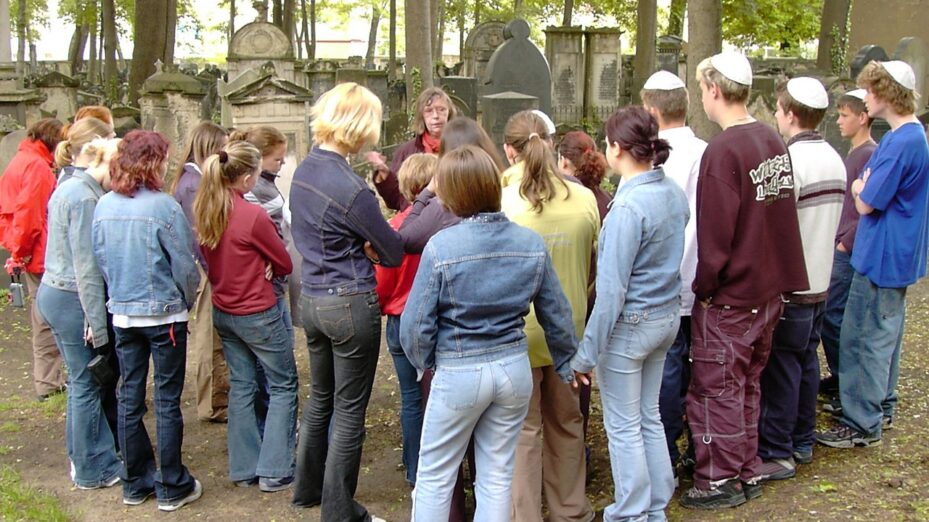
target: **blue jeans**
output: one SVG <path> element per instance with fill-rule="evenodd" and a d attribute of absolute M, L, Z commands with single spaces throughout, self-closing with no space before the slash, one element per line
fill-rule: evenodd
<path fill-rule="evenodd" d="M 230 387 L 228 413 L 228 446 L 229 476 L 232 481 L 249 480 L 256 477 L 279 479 L 293 476 L 298 383 L 292 340 L 285 327 L 281 313 L 276 305 L 262 312 L 242 316 L 230 315 L 213 307 L 213 323 L 222 342 L 224 353 L 230 372 Z M 263 368 L 270 396 L 263 432 L 259 428 L 257 397 L 260 390 L 256 377 L 259 367 Z"/>
<path fill-rule="evenodd" d="M 831 277 L 825 308 L 821 337 L 822 344 L 830 374 L 834 376 L 839 376 L 839 356 L 840 334 L 850 287 L 854 271 L 850 263 L 850 254 L 835 249 Z"/>
<path fill-rule="evenodd" d="M 65 425 L 67 453 L 75 469 L 74 482 L 81 487 L 98 487 L 119 474 L 122 465 L 116 454 L 114 435 L 109 426 L 102 407 L 102 396 L 104 392 L 94 379 L 86 365 L 96 354 L 92 347 L 86 345 L 84 338 L 84 315 L 78 293 L 42 285 L 38 289 L 36 303 L 39 312 L 50 328 L 68 368 L 68 390 Z"/>
<path fill-rule="evenodd" d="M 172 502 L 187 496 L 194 489 L 194 480 L 182 462 L 183 424 L 180 402 L 185 377 L 187 338 L 187 321 L 150 327 L 116 328 L 116 352 L 120 362 L 121 380 L 119 387 L 119 409 L 118 429 L 124 464 L 122 475 L 123 497 L 129 499 L 142 499 L 154 491 L 159 502 Z M 150 357 L 154 366 L 154 400 L 159 468 L 156 472 L 156 461 L 150 437 L 142 420 L 146 412 L 145 399 Z"/>
<path fill-rule="evenodd" d="M 448 521 L 453 488 L 461 462 L 473 432 L 477 478 L 475 482 L 476 509 L 473 520 L 492 522 L 509 522 L 511 510 L 511 486 L 517 442 L 533 390 L 533 379 L 528 356 L 527 352 L 488 362 L 461 359 L 439 363 L 432 381 L 430 395 L 426 408 L 416 485 L 413 494 L 412 521 Z"/>
<path fill-rule="evenodd" d="M 366 509 L 354 499 L 361 462 L 362 447 L 365 436 L 365 417 L 375 375 L 380 350 L 381 312 L 376 292 L 343 296 L 311 297 L 303 294 L 300 305 L 310 359 L 311 397 L 304 407 L 301 423 L 294 490 L 293 504 L 299 507 L 321 506 L 321 522 L 360 522 L 370 519 Z"/>
<path fill-rule="evenodd" d="M 406 470 L 406 480 L 410 485 L 415 485 L 424 412 L 422 391 L 417 378 L 417 372 L 406 356 L 400 344 L 399 333 L 400 315 L 388 315 L 385 330 L 386 342 L 397 373 L 401 396 L 401 403 L 400 420 L 402 432 L 402 461 Z"/>
<path fill-rule="evenodd" d="M 660 419 L 658 402 L 666 354 L 674 341 L 680 326 L 679 308 L 673 307 L 665 312 L 641 316 L 623 317 L 614 327 L 608 346 L 601 349 L 597 367 L 597 374 L 600 385 L 604 425 L 608 437 L 611 465 L 615 491 L 614 503 L 604 508 L 603 521 L 626 521 L 665 520 L 664 511 L 674 492 L 674 478 L 663 426 Z"/>
<path fill-rule="evenodd" d="M 843 423 L 863 433 L 880 436 L 883 416 L 892 417 L 897 399 L 895 390 L 899 374 L 899 362 L 905 318 L 906 298 L 906 288 L 884 288 L 876 286 L 865 276 L 856 272 L 852 281 L 841 333 L 839 378 L 840 398 L 843 409 Z"/>
<path fill-rule="evenodd" d="M 668 350 L 664 365 L 659 400 L 659 410 L 667 442 L 668 450 L 672 466 L 680 459 L 680 452 L 677 445 L 677 441 L 682 435 L 684 431 L 684 420 L 685 402 L 687 391 L 690 381 L 690 367 L 691 321 L 690 316 L 682 316 L 680 320 L 680 326 L 674 341 Z"/>
<path fill-rule="evenodd" d="M 794 451 L 807 451 L 812 450 L 816 420 L 816 407 L 820 370 L 817 352 L 823 320 L 825 303 L 801 304 L 786 303 L 781 317 L 774 330 L 771 353 L 761 377 L 761 411 L 758 428 L 759 434 L 758 455 L 765 460 L 790 458 Z"/>

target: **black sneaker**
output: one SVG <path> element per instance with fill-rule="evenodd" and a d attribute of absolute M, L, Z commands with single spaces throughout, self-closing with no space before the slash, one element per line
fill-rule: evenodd
<path fill-rule="evenodd" d="M 815 437 L 819 443 L 830 447 L 844 449 L 856 447 L 867 447 L 881 443 L 881 438 L 862 433 L 850 427 L 843 424 L 838 424 L 831 429 L 825 432 L 817 433 Z"/>
<path fill-rule="evenodd" d="M 793 456 L 795 463 L 800 464 L 808 464 L 812 463 L 813 459 L 813 453 L 812 448 L 808 449 L 795 449 L 793 452 Z"/>
<path fill-rule="evenodd" d="M 838 378 L 836 375 L 831 375 L 820 380 L 818 392 L 820 395 L 831 399 L 833 396 L 837 395 L 839 391 Z"/>
<path fill-rule="evenodd" d="M 758 498 L 762 495 L 762 486 L 760 481 L 754 482 L 750 482 L 742 481 L 741 484 L 744 495 L 747 501 L 752 500 Z"/>
<path fill-rule="evenodd" d="M 695 486 L 690 489 L 680 497 L 680 503 L 683 507 L 691 509 L 715 509 L 735 507 L 745 503 L 747 500 L 742 488 L 741 482 L 737 479 L 732 479 L 716 487 L 707 490 L 701 489 Z"/>
<path fill-rule="evenodd" d="M 842 406 L 840 401 L 838 397 L 836 396 L 824 403 L 822 409 L 827 412 L 831 413 L 835 417 L 841 417 L 842 413 Z"/>

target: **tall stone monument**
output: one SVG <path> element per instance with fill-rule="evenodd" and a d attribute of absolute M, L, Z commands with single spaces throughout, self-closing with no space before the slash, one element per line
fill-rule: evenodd
<path fill-rule="evenodd" d="M 538 48 L 529 40 L 530 30 L 528 23 L 521 19 L 515 19 L 507 24 L 504 30 L 505 42 L 496 49 L 487 65 L 487 79 L 483 91 L 485 95 L 507 92 L 514 92 L 538 98 L 538 108 L 547 114 L 551 113 L 551 93 L 552 87 L 551 72 L 547 61 Z"/>

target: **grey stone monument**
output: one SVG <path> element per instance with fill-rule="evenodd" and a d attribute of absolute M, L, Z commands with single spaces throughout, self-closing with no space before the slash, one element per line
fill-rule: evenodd
<path fill-rule="evenodd" d="M 587 74 L 585 105 L 587 116 L 600 121 L 606 121 L 611 114 L 619 107 L 622 76 L 621 57 L 620 30 L 611 28 L 596 29 L 591 27 L 586 33 Z"/>
<path fill-rule="evenodd" d="M 586 61 L 586 55 L 584 51 L 584 31 L 578 27 L 550 27 L 545 30 L 546 38 L 545 55 L 551 67 L 553 86 L 552 112 L 551 116 L 556 123 L 577 122 L 583 118 L 584 112 L 584 104 Z"/>
<path fill-rule="evenodd" d="M 929 83 L 929 49 L 924 41 L 920 37 L 913 36 L 911 37 L 905 37 L 901 39 L 894 53 L 894 59 L 903 61 L 907 63 L 913 68 L 916 81 L 916 92 L 919 94 L 917 114 L 921 113 L 927 102 L 927 95 L 926 88 Z"/>
<path fill-rule="evenodd" d="M 483 91 L 487 95 L 513 91 L 538 98 L 538 108 L 547 114 L 551 114 L 551 92 L 552 88 L 551 73 L 546 59 L 535 45 L 528 39 L 531 30 L 526 20 L 516 19 L 507 24 L 504 33 L 506 40 L 493 54 L 487 65 L 487 82 Z M 483 110 L 488 110 L 484 105 Z"/>
<path fill-rule="evenodd" d="M 872 60 L 881 61 L 887 61 L 889 58 L 884 48 L 877 45 L 865 45 L 855 55 L 850 64 L 850 78 L 856 79 L 864 67 Z"/>
<path fill-rule="evenodd" d="M 464 65 L 463 75 L 477 78 L 479 87 L 486 83 L 486 66 L 494 52 L 505 40 L 504 35 L 505 22 L 489 21 L 479 24 L 468 34 L 462 54 Z"/>
<path fill-rule="evenodd" d="M 503 152 L 504 134 L 504 128 L 510 117 L 518 112 L 529 109 L 540 109 L 539 99 L 535 96 L 509 91 L 482 96 L 481 103 L 483 112 L 481 122 L 484 129 L 497 146 L 501 154 L 501 158 L 505 156 Z"/>
<path fill-rule="evenodd" d="M 141 112 L 142 129 L 159 131 L 175 146 L 171 148 L 169 159 L 169 172 L 175 172 L 182 160 L 181 155 L 190 131 L 201 121 L 201 104 L 207 90 L 197 78 L 171 70 L 164 72 L 157 68 L 158 72 L 149 77 L 143 84 L 139 101 Z"/>
<path fill-rule="evenodd" d="M 439 79 L 440 86 L 449 94 L 461 115 L 473 118 L 477 118 L 477 83 L 475 78 L 459 76 L 448 76 Z"/>
<path fill-rule="evenodd" d="M 683 43 L 683 39 L 675 35 L 666 35 L 658 38 L 657 47 L 657 62 L 658 70 L 664 70 L 676 75 L 680 74 L 679 68 L 680 66 Z"/>

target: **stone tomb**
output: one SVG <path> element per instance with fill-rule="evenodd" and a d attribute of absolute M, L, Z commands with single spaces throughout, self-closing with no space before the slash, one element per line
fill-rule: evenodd
<path fill-rule="evenodd" d="M 551 73 L 546 59 L 535 45 L 528 39 L 531 30 L 526 20 L 516 19 L 507 24 L 504 33 L 505 41 L 493 54 L 487 65 L 487 81 L 484 86 L 483 92 L 485 96 L 507 92 L 521 93 L 538 99 L 538 108 L 547 114 L 551 114 L 551 94 L 552 88 Z M 482 110 L 486 113 L 487 107 L 483 105 Z"/>
<path fill-rule="evenodd" d="M 169 173 L 175 173 L 178 167 L 186 158 L 181 158 L 190 132 L 201 120 L 201 104 L 205 94 L 205 88 L 197 78 L 183 74 L 172 69 L 164 71 L 160 62 L 156 66 L 156 73 L 146 79 L 142 87 L 139 101 L 141 112 L 141 124 L 143 129 L 157 131 L 163 134 L 172 145 L 169 155 Z"/>
<path fill-rule="evenodd" d="M 75 113 L 77 109 L 77 90 L 80 82 L 59 72 L 53 71 L 40 77 L 33 82 L 33 86 L 39 89 L 47 98 L 39 107 L 43 115 L 56 118 L 63 122 L 68 121 Z"/>
<path fill-rule="evenodd" d="M 461 115 L 476 119 L 477 115 L 477 83 L 475 78 L 459 76 L 446 76 L 439 79 L 439 84 L 449 95 Z"/>
<path fill-rule="evenodd" d="M 267 125 L 275 127 L 288 138 L 288 154 L 302 159 L 309 149 L 310 144 L 308 114 L 313 95 L 309 90 L 276 76 L 271 71 L 227 94 L 226 98 L 230 107 L 231 125 L 243 129 L 256 125 Z"/>
<path fill-rule="evenodd" d="M 598 29 L 590 28 L 585 32 L 587 65 L 585 104 L 587 115 L 599 121 L 606 121 L 620 105 L 620 92 L 622 77 L 621 59 L 620 30 L 607 28 Z"/>
<path fill-rule="evenodd" d="M 479 24 L 468 34 L 462 54 L 464 65 L 464 76 L 477 78 L 479 88 L 487 82 L 486 71 L 487 65 L 495 50 L 505 41 L 504 34 L 505 23 L 498 21 L 489 21 Z"/>

